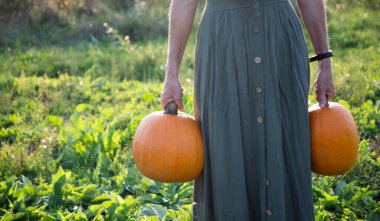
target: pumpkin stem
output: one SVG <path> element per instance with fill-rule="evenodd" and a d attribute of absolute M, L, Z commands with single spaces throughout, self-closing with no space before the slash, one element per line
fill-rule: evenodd
<path fill-rule="evenodd" d="M 178 113 L 178 108 L 174 100 L 171 100 L 166 106 L 164 113 L 164 114 L 168 114 L 177 115 Z"/>

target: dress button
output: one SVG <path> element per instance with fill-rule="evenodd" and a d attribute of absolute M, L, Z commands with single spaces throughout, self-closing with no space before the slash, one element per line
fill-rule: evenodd
<path fill-rule="evenodd" d="M 259 26 L 254 26 L 253 29 L 254 32 L 256 33 L 260 32 L 260 30 Z"/>
<path fill-rule="evenodd" d="M 261 63 L 261 57 L 255 57 L 255 63 Z"/>
<path fill-rule="evenodd" d="M 259 94 L 260 93 L 262 92 L 262 88 L 261 87 L 257 87 L 256 90 Z"/>
<path fill-rule="evenodd" d="M 272 216 L 272 211 L 269 209 L 267 209 L 266 212 L 266 214 L 270 216 L 271 214 Z"/>
<path fill-rule="evenodd" d="M 259 123 L 262 123 L 263 121 L 263 119 L 260 115 L 257 119 L 258 124 Z"/>
<path fill-rule="evenodd" d="M 265 181 L 265 185 L 268 186 L 270 185 L 270 182 L 267 178 Z"/>

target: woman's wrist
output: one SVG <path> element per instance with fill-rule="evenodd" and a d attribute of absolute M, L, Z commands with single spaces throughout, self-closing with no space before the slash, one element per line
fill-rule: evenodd
<path fill-rule="evenodd" d="M 171 78 L 176 77 L 178 78 L 179 72 L 179 66 L 174 64 L 167 63 L 165 66 L 165 72 L 166 76 Z"/>
<path fill-rule="evenodd" d="M 332 63 L 330 58 L 325 58 L 327 59 L 319 60 L 318 63 L 318 69 L 321 70 L 317 73 L 319 74 L 328 75 L 332 75 Z"/>
<path fill-rule="evenodd" d="M 320 60 L 318 61 L 318 65 L 324 67 L 331 67 L 332 61 L 331 63 L 331 58 L 326 58 L 322 60 Z"/>

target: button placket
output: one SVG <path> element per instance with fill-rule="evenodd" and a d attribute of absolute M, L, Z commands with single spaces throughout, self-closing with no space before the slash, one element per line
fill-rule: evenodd
<path fill-rule="evenodd" d="M 264 168 L 264 182 L 263 186 L 266 192 L 265 195 L 265 204 L 266 208 L 265 212 L 267 216 L 271 216 L 272 214 L 271 204 L 269 196 L 270 191 L 269 187 L 271 184 L 268 178 L 267 169 L 267 154 L 265 141 L 266 137 L 265 130 L 265 97 L 263 91 L 265 87 L 265 70 L 264 61 L 265 63 L 264 51 L 265 39 L 263 33 L 264 33 L 263 26 L 263 19 L 260 10 L 259 0 L 255 0 L 255 11 L 258 13 L 254 13 L 253 24 L 252 28 L 253 34 L 254 48 L 253 59 L 253 63 L 255 71 L 255 92 L 259 96 L 255 96 L 257 104 L 256 107 L 257 114 L 256 118 L 257 124 L 259 124 L 264 136 L 260 137 L 260 141 L 261 145 L 264 149 L 263 154 L 264 159 L 265 159 L 263 164 Z"/>

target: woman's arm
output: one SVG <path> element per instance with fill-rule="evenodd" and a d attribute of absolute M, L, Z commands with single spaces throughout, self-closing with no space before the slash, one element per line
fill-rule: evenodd
<path fill-rule="evenodd" d="M 297 0 L 298 5 L 303 22 L 304 22 L 309 35 L 312 42 L 313 47 L 316 54 L 327 52 L 329 49 L 328 37 L 326 23 L 326 16 L 324 4 L 323 0 Z M 332 97 L 336 96 L 336 92 L 332 76 L 332 72 L 331 67 L 332 66 L 330 57 L 317 62 L 318 64 L 318 74 L 317 78 L 314 82 L 314 87 L 316 98 L 319 103 L 321 107 L 324 107 L 326 102 L 330 100 Z"/>
<path fill-rule="evenodd" d="M 198 0 L 172 0 L 169 11 L 168 54 L 165 67 L 165 80 L 163 89 L 161 95 L 161 104 L 163 109 L 165 108 L 167 103 L 171 100 L 174 100 L 180 110 L 184 109 L 183 105 L 182 96 L 182 88 L 181 84 L 179 80 L 179 70 L 187 42 L 193 26 Z"/>

